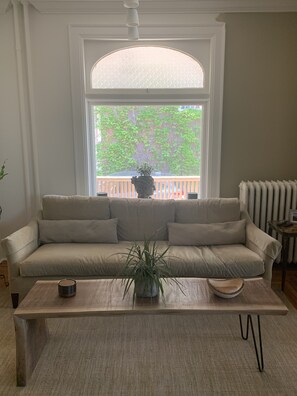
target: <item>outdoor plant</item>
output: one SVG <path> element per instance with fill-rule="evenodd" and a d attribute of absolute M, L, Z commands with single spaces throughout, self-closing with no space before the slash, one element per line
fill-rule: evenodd
<path fill-rule="evenodd" d="M 143 162 L 148 162 L 158 172 L 179 176 L 200 174 L 200 147 L 201 137 L 202 111 L 199 106 L 161 105 L 144 106 L 139 105 L 115 106 L 94 106 L 96 121 L 96 129 L 98 136 L 96 142 L 97 176 L 104 176 L 116 174 L 121 171 L 132 171 Z"/>
<path fill-rule="evenodd" d="M 162 296 L 164 296 L 164 291 L 163 284 L 174 282 L 180 287 L 182 286 L 176 278 L 172 277 L 171 271 L 166 260 L 170 256 L 165 257 L 169 248 L 159 251 L 157 246 L 156 241 L 144 240 L 143 245 L 136 242 L 129 248 L 127 253 L 122 253 L 126 257 L 125 264 L 120 276 L 123 277 L 124 290 L 123 299 L 126 296 L 131 286 L 134 285 L 133 298 L 138 297 L 155 297 L 161 292 Z"/>
<path fill-rule="evenodd" d="M 151 166 L 147 163 L 144 163 L 138 166 L 137 167 L 137 171 L 139 174 L 139 176 L 134 176 L 131 178 L 131 182 L 135 187 L 136 191 L 138 194 L 138 198 L 149 198 L 153 193 L 155 189 L 154 180 L 151 174 L 153 167 Z"/>
<path fill-rule="evenodd" d="M 136 169 L 140 176 L 150 176 L 153 170 L 153 167 L 147 163 L 146 162 L 138 166 L 137 167 Z"/>

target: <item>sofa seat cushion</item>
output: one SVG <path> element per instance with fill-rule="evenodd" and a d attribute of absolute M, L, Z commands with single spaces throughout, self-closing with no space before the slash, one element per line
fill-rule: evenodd
<path fill-rule="evenodd" d="M 125 261 L 125 257 L 118 253 L 126 253 L 132 242 L 123 241 L 118 244 L 47 244 L 40 247 L 31 255 L 26 259 L 20 263 L 20 275 L 24 277 L 44 277 L 48 276 L 57 277 L 89 277 L 93 276 L 106 277 L 114 277 L 119 275 Z M 242 245 L 221 245 L 217 246 L 204 247 L 186 246 L 170 246 L 167 254 L 170 256 L 169 263 L 173 276 L 180 277 L 251 277 L 258 276 L 264 273 L 264 264 L 257 254 L 254 253 Z M 168 242 L 159 240 L 158 245 L 159 252 L 168 247 Z"/>
<path fill-rule="evenodd" d="M 64 276 L 71 277 L 80 276 L 84 277 L 93 276 L 108 276 L 113 277 L 118 275 L 125 260 L 119 253 L 124 253 L 131 246 L 131 242 L 121 242 L 117 244 L 112 244 L 56 243 L 46 244 L 41 246 L 26 259 L 20 263 L 20 276 Z"/>
<path fill-rule="evenodd" d="M 179 259 L 170 259 L 170 267 L 173 275 L 177 277 L 187 276 L 190 277 L 201 277 L 206 278 L 210 277 L 217 278 L 245 278 L 259 276 L 264 273 L 264 262 L 257 254 L 240 244 L 233 244 L 235 245 L 198 246 L 170 246 L 168 254 Z"/>

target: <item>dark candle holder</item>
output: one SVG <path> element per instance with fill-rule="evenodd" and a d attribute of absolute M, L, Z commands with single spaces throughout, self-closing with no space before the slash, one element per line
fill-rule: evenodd
<path fill-rule="evenodd" d="M 62 297 L 72 297 L 76 295 L 76 281 L 72 279 L 64 279 L 60 281 L 59 280 L 58 286 L 59 296 Z"/>

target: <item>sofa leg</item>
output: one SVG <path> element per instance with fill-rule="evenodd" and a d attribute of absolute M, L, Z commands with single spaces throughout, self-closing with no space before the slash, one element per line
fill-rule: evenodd
<path fill-rule="evenodd" d="M 14 308 L 15 310 L 18 306 L 19 300 L 19 293 L 11 293 L 11 297 L 13 309 Z"/>

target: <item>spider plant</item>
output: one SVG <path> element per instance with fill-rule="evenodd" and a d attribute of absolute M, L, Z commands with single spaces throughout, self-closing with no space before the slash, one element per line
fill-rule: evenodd
<path fill-rule="evenodd" d="M 127 257 L 121 275 L 123 277 L 124 291 L 123 299 L 126 296 L 131 286 L 134 284 L 133 300 L 136 297 L 154 297 L 160 293 L 164 296 L 164 292 L 163 283 L 170 283 L 171 281 L 175 283 L 180 287 L 181 285 L 177 279 L 173 277 L 165 257 L 169 248 L 165 249 L 160 252 L 155 241 L 145 240 L 143 245 L 136 242 L 129 248 L 127 253 L 122 254 Z"/>

